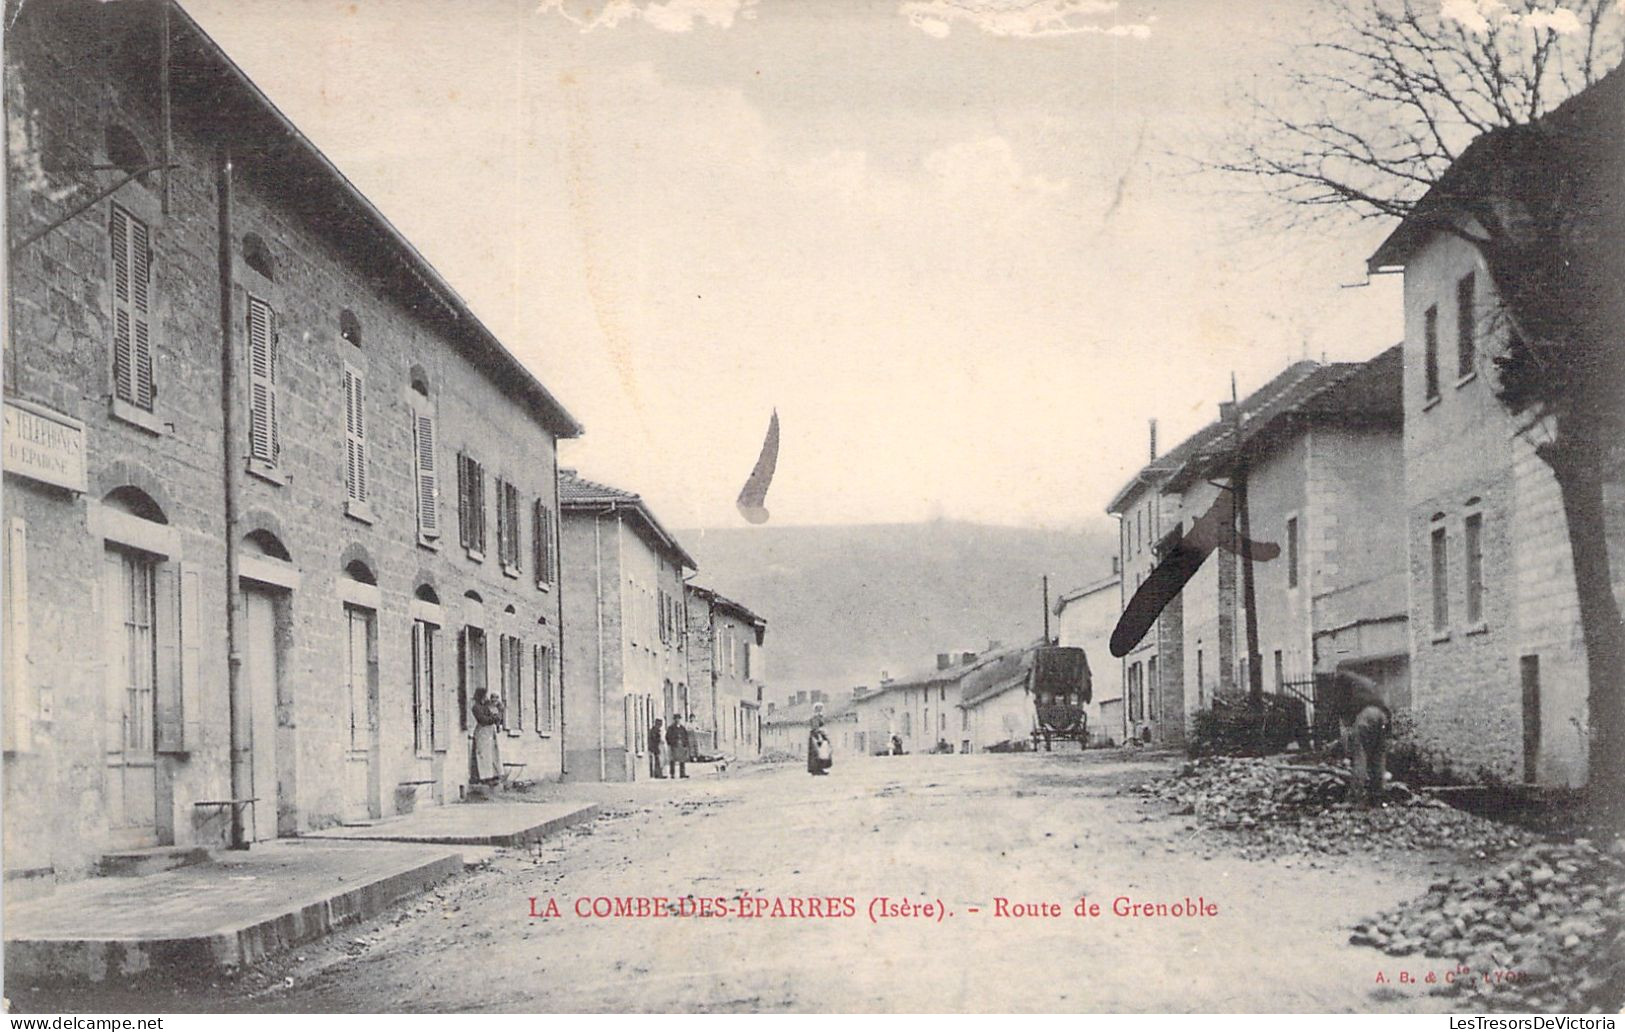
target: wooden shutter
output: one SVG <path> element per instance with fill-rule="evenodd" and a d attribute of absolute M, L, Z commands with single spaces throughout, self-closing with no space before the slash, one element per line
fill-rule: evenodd
<path fill-rule="evenodd" d="M 439 538 L 438 505 L 438 487 L 436 457 L 435 424 L 433 415 L 416 411 L 413 415 L 416 476 L 416 504 L 419 535 L 427 539 Z"/>
<path fill-rule="evenodd" d="M 534 729 L 538 732 L 544 731 L 544 697 L 543 693 L 544 676 L 542 667 L 544 660 L 544 645 L 534 644 L 531 651 L 531 683 L 534 720 Z"/>
<path fill-rule="evenodd" d="M 533 559 L 537 587 L 545 587 L 553 583 L 554 571 L 553 559 L 554 551 L 552 511 L 543 499 L 538 499 L 534 504 L 534 536 Z"/>
<path fill-rule="evenodd" d="M 470 501 L 468 459 L 464 453 L 458 453 L 457 460 L 458 507 L 459 544 L 466 549 L 471 546 L 473 515 Z"/>
<path fill-rule="evenodd" d="M 198 747 L 199 722 L 200 660 L 202 641 L 200 587 L 200 573 L 192 564 L 165 564 L 158 568 L 156 579 L 155 643 L 157 654 L 157 683 L 155 687 L 156 751 L 162 753 L 186 753 Z"/>
<path fill-rule="evenodd" d="M 126 577 L 122 555 L 117 550 L 109 549 L 104 552 L 102 587 L 103 599 L 104 633 L 103 651 L 105 656 L 104 751 L 109 754 L 121 754 L 124 749 L 125 734 L 123 724 L 129 646 L 125 635 L 124 616 L 128 605 Z"/>
<path fill-rule="evenodd" d="M 507 530 L 505 514 L 505 483 L 498 478 L 495 482 L 495 492 L 497 504 L 496 517 L 497 543 L 497 558 L 499 563 L 505 566 L 507 562 Z"/>
<path fill-rule="evenodd" d="M 154 687 L 154 711 L 156 727 L 155 752 L 179 752 L 184 739 L 180 660 L 180 607 L 178 571 L 173 563 L 162 563 L 155 570 L 154 641 L 156 660 L 156 681 Z"/>
<path fill-rule="evenodd" d="M 471 458 L 468 462 L 468 501 L 473 502 L 474 516 L 474 551 L 483 554 L 486 549 L 486 469 Z"/>
<path fill-rule="evenodd" d="M 518 486 L 511 483 L 507 485 L 507 519 L 510 537 L 509 546 L 511 565 L 516 572 L 522 569 L 522 554 L 521 545 L 522 533 Z"/>
<path fill-rule="evenodd" d="M 5 559 L 5 678 L 4 750 L 23 751 L 31 748 L 33 723 L 37 713 L 29 660 L 29 604 L 27 574 L 26 522 L 15 516 L 8 522 Z"/>
<path fill-rule="evenodd" d="M 365 502 L 368 496 L 365 417 L 365 377 L 354 367 L 346 365 L 343 371 L 346 426 L 346 480 L 347 498 L 356 502 Z"/>
<path fill-rule="evenodd" d="M 113 270 L 114 376 L 115 398 L 151 411 L 154 395 L 153 364 L 150 322 L 151 300 L 151 266 L 150 233 L 147 225 L 115 204 L 111 210 L 110 238 Z"/>
<path fill-rule="evenodd" d="M 457 693 L 458 727 L 459 731 L 467 731 L 469 726 L 469 707 L 472 694 L 469 631 L 465 626 L 459 631 L 457 651 L 458 661 L 458 689 Z"/>
<path fill-rule="evenodd" d="M 250 454 L 252 458 L 274 465 L 279 451 L 279 423 L 277 409 L 277 330 L 274 310 L 265 302 L 251 295 L 248 299 L 247 330 L 250 406 Z"/>

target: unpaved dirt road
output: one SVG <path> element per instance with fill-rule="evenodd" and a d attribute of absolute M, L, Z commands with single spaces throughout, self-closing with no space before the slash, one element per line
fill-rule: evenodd
<path fill-rule="evenodd" d="M 608 814 L 545 845 L 539 855 L 498 850 L 487 867 L 380 917 L 230 980 L 172 990 L 147 989 L 30 1004 L 151 1010 L 404 1011 L 1444 1011 L 1449 1003 L 1398 981 L 1403 962 L 1347 944 L 1349 924 L 1408 899 L 1452 869 L 1442 858 L 1248 862 L 1197 837 L 1184 819 L 1123 791 L 1176 761 L 1069 752 L 1050 755 L 916 756 L 846 760 L 824 778 L 787 766 L 624 786 L 568 786 L 568 793 L 598 792 Z M 684 897 L 728 898 L 851 897 L 853 917 L 743 917 L 581 918 L 574 909 L 599 897 Z M 1146 903 L 1201 899 L 1218 908 L 1215 916 L 1134 918 L 1111 913 L 1118 896 Z M 869 920 L 871 898 L 942 903 L 951 916 Z M 996 898 L 1027 904 L 1058 903 L 1063 917 L 995 917 Z M 1081 897 L 1102 905 L 1099 917 L 1073 916 Z M 532 918 L 531 896 L 541 912 L 554 899 L 562 916 Z"/>

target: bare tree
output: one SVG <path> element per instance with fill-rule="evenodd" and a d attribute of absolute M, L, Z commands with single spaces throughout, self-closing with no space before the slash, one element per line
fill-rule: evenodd
<path fill-rule="evenodd" d="M 1284 81 L 1251 100 L 1253 122 L 1237 134 L 1227 156 L 1210 167 L 1256 179 L 1302 213 L 1378 218 L 1403 217 L 1476 137 L 1503 126 L 1527 124 L 1601 77 L 1621 59 L 1621 16 L 1618 0 L 1507 0 L 1348 0 L 1328 4 L 1323 37 L 1302 47 Z"/>
<path fill-rule="evenodd" d="M 1494 357 L 1497 396 L 1555 475 L 1567 522 L 1589 678 L 1590 792 L 1604 819 L 1617 825 L 1625 812 L 1625 628 L 1611 582 L 1604 493 L 1621 481 L 1625 414 L 1625 71 L 1609 74 L 1620 62 L 1625 6 L 1616 0 L 1355 0 L 1339 9 L 1327 34 L 1309 45 L 1283 91 L 1268 98 L 1254 97 L 1255 123 L 1216 167 L 1260 184 L 1296 216 L 1427 219 L 1429 228 L 1458 235 L 1480 251 L 1495 287 L 1506 346 Z"/>

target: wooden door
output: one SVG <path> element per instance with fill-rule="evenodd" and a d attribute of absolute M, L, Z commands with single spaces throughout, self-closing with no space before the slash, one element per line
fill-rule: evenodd
<path fill-rule="evenodd" d="M 158 640 L 155 560 L 143 554 L 110 549 L 105 553 L 106 643 L 108 662 L 107 726 L 106 739 L 108 814 L 113 848 L 136 848 L 158 845 L 155 697 L 158 672 Z"/>
<path fill-rule="evenodd" d="M 249 740 L 251 783 L 248 794 L 257 801 L 246 811 L 245 828 L 251 842 L 276 838 L 278 831 L 278 816 L 283 807 L 277 756 L 279 686 L 281 678 L 280 657 L 276 639 L 276 596 L 269 592 L 245 586 L 243 592 L 246 628 L 244 677 L 249 713 Z"/>
<path fill-rule="evenodd" d="M 346 606 L 347 652 L 345 668 L 345 690 L 348 701 L 349 740 L 345 768 L 344 816 L 349 819 L 378 818 L 381 814 L 377 789 L 378 713 L 375 640 L 375 614 L 373 610 Z"/>

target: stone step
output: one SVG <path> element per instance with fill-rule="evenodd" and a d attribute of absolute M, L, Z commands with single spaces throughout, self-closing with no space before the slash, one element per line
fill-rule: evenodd
<path fill-rule="evenodd" d="M 98 875 L 104 877 L 140 877 L 208 861 L 210 857 L 208 849 L 200 846 L 158 846 L 104 854 L 100 859 L 97 870 Z"/>

